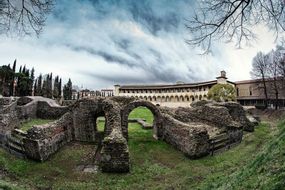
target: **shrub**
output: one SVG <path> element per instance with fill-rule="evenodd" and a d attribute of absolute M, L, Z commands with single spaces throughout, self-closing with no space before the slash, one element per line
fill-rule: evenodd
<path fill-rule="evenodd" d="M 218 102 L 231 101 L 235 101 L 236 99 L 236 91 L 234 87 L 232 85 L 228 84 L 216 84 L 209 90 L 208 95 L 208 99 L 213 100 Z"/>

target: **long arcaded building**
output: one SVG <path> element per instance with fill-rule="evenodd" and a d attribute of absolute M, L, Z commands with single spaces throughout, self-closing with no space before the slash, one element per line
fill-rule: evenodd
<path fill-rule="evenodd" d="M 254 106 L 258 104 L 265 104 L 264 86 L 261 79 L 239 81 L 235 82 L 228 81 L 226 75 L 226 71 L 221 71 L 221 75 L 214 80 L 210 81 L 194 83 L 180 83 L 168 85 L 125 85 L 121 86 L 119 85 L 115 85 L 115 89 L 114 96 L 121 96 L 134 97 L 140 99 L 148 100 L 152 102 L 157 105 L 172 107 L 179 107 L 177 106 L 189 107 L 192 102 L 200 100 L 206 100 L 209 89 L 214 85 L 219 83 L 222 84 L 230 84 L 234 86 L 236 90 L 237 101 L 244 106 Z M 269 107 L 273 108 L 276 103 L 280 107 L 285 107 L 285 81 L 279 78 L 275 86 L 273 79 L 266 79 L 267 92 L 268 96 L 268 100 L 267 100 Z M 276 90 L 278 93 L 278 101 L 276 101 Z"/>
<path fill-rule="evenodd" d="M 225 71 L 221 71 L 221 75 L 214 80 L 210 81 L 194 83 L 180 83 L 168 85 L 125 85 L 119 86 L 121 85 L 115 85 L 115 89 L 114 96 L 121 96 L 134 97 L 140 99 L 148 100 L 152 102 L 157 105 L 172 107 L 184 106 L 188 106 L 195 101 L 207 99 L 207 95 L 210 88 L 214 85 L 219 83 L 224 84 L 230 84 L 235 86 L 235 83 L 227 80 L 226 73 Z"/>

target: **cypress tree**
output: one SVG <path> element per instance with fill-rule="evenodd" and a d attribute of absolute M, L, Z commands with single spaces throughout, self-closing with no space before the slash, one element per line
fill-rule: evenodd
<path fill-rule="evenodd" d="M 32 68 L 29 79 L 29 90 L 28 88 L 29 92 L 29 95 L 32 96 L 33 94 L 33 87 L 35 78 L 34 73 L 35 69 L 34 71 L 34 68 Z"/>
<path fill-rule="evenodd" d="M 16 60 L 15 58 L 13 65 L 13 71 L 15 74 L 16 70 Z"/>
<path fill-rule="evenodd" d="M 42 95 L 43 97 L 47 97 L 48 85 L 49 74 L 48 73 L 47 77 L 44 78 L 42 88 Z"/>
<path fill-rule="evenodd" d="M 60 78 L 58 86 L 58 90 L 59 98 L 61 98 L 62 94 L 62 79 Z"/>
<path fill-rule="evenodd" d="M 16 60 L 15 58 L 13 65 L 13 69 L 12 67 L 13 72 L 12 81 L 10 87 L 10 95 L 13 96 L 15 95 L 15 88 L 16 74 Z"/>
<path fill-rule="evenodd" d="M 63 91 L 63 95 L 65 100 L 71 100 L 72 98 L 72 83 L 70 77 L 67 83 L 67 84 L 64 85 Z"/>
<path fill-rule="evenodd" d="M 51 72 L 49 76 L 48 74 L 47 81 L 47 96 L 48 98 L 52 98 L 53 94 L 52 87 L 52 74 Z"/>
<path fill-rule="evenodd" d="M 55 99 L 59 98 L 58 89 L 59 82 L 59 78 L 60 77 L 56 76 L 54 81 L 53 92 L 53 96 Z"/>
<path fill-rule="evenodd" d="M 40 74 L 37 81 L 37 90 L 36 95 L 39 96 L 43 96 L 42 89 L 42 74 Z"/>
<path fill-rule="evenodd" d="M 35 79 L 34 86 L 33 85 L 34 92 L 34 96 L 37 96 L 38 94 L 38 86 L 37 88 L 38 83 L 37 79 Z"/>

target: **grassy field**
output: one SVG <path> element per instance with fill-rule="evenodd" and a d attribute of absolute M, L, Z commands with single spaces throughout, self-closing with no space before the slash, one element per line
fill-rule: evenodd
<path fill-rule="evenodd" d="M 143 130 L 137 123 L 129 123 L 129 144 L 131 163 L 131 172 L 127 174 L 107 174 L 99 172 L 92 174 L 79 172 L 75 170 L 76 166 L 90 162 L 94 149 L 94 145 L 78 143 L 73 143 L 64 147 L 47 161 L 42 163 L 35 162 L 28 160 L 22 160 L 8 154 L 0 148 L 0 189 L 46 189 L 66 189 L 70 190 L 77 189 L 168 189 L 281 189 L 285 186 L 284 182 L 285 176 L 285 123 L 281 121 L 277 127 L 271 127 L 264 123 L 257 127 L 255 132 L 245 134 L 242 143 L 238 146 L 228 151 L 214 156 L 210 156 L 195 160 L 191 160 L 187 158 L 181 153 L 162 141 L 155 141 L 152 137 L 152 130 Z M 144 108 L 138 108 L 129 115 L 134 118 L 143 117 L 150 123 L 153 119 L 150 111 Z M 102 128 L 104 126 L 103 122 L 99 122 Z"/>
<path fill-rule="evenodd" d="M 31 128 L 35 125 L 40 125 L 48 123 L 54 120 L 42 119 L 32 119 L 34 120 L 24 122 L 23 124 L 22 122 L 21 130 L 26 131 Z"/>

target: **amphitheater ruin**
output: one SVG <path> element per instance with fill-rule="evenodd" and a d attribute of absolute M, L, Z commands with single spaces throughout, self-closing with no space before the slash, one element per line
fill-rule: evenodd
<path fill-rule="evenodd" d="M 168 108 L 155 105 L 149 101 L 136 99 L 137 98 L 115 96 L 111 97 L 91 99 L 82 99 L 69 106 L 60 106 L 53 100 L 41 97 L 2 98 L 0 104 L 1 104 L 0 117 L 0 142 L 3 147 L 11 153 L 21 157 L 41 161 L 45 161 L 52 155 L 59 151 L 60 148 L 73 141 L 98 143 L 96 153 L 100 154 L 98 162 L 101 170 L 104 172 L 129 172 L 130 168 L 130 159 L 128 145 L 128 117 L 131 111 L 138 107 L 142 106 L 148 108 L 152 113 L 154 117 L 153 126 L 153 137 L 158 140 L 164 141 L 182 152 L 191 159 L 194 159 L 213 154 L 219 151 L 228 149 L 241 142 L 244 130 L 252 132 L 256 123 L 249 120 L 247 114 L 239 103 L 231 102 L 220 103 L 208 101 L 200 101 L 192 103 L 191 107 Z M 54 119 L 56 120 L 47 124 L 34 126 L 26 132 L 19 130 L 20 123 L 26 120 L 35 118 Z M 105 117 L 105 127 L 103 132 L 98 131 L 96 123 L 97 118 L 102 116 Z"/>

